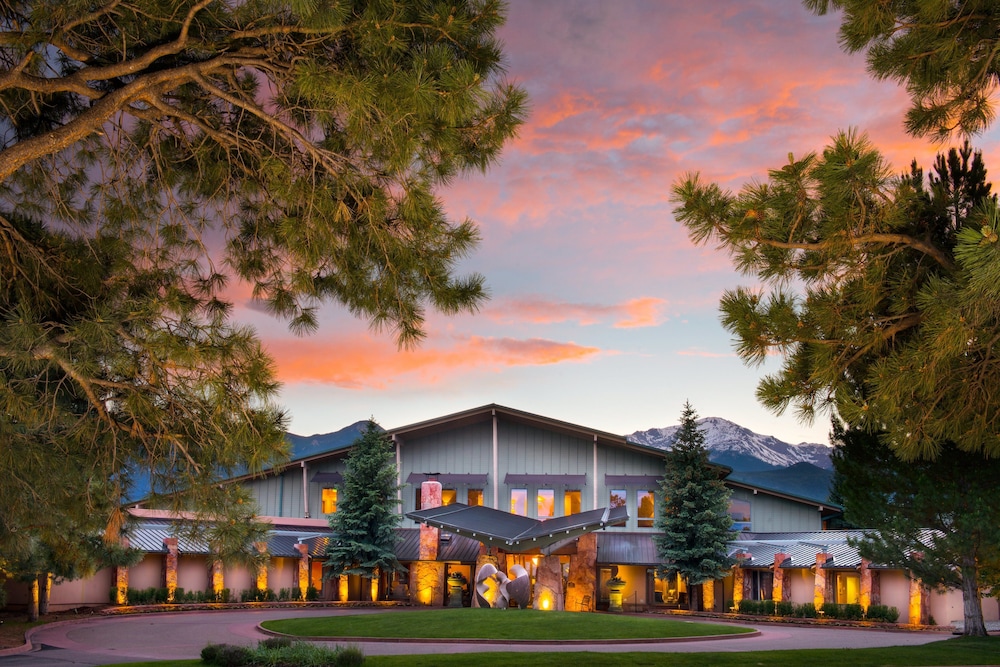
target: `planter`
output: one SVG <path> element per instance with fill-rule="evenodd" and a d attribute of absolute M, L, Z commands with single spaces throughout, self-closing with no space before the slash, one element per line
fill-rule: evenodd
<path fill-rule="evenodd" d="M 612 579 L 607 581 L 607 585 L 609 592 L 609 612 L 622 612 L 623 591 L 626 585 L 626 581 L 619 579 Z"/>

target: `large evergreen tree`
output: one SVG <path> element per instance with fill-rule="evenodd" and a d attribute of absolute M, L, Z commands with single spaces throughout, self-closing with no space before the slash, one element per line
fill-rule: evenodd
<path fill-rule="evenodd" d="M 689 585 L 697 585 L 723 577 L 732 565 L 732 561 L 726 554 L 726 543 L 732 536 L 732 520 L 728 512 L 730 494 L 714 466 L 710 465 L 708 451 L 705 446 L 705 437 L 696 424 L 697 415 L 689 403 L 685 403 L 681 417 L 681 424 L 670 449 L 666 454 L 666 471 L 660 483 L 659 511 L 654 524 L 658 532 L 653 538 L 661 563 L 657 569 L 661 575 L 679 574 Z"/>
<path fill-rule="evenodd" d="M 230 323 L 231 282 L 243 281 L 255 299 L 301 332 L 315 328 L 315 308 L 322 302 L 339 303 L 407 346 L 420 340 L 427 307 L 450 313 L 477 309 L 485 294 L 481 275 L 456 276 L 456 264 L 478 241 L 473 222 L 448 220 L 435 191 L 459 175 L 491 165 L 524 116 L 524 93 L 504 81 L 502 54 L 494 33 L 505 17 L 501 0 L 249 1 L 209 0 L 41 0 L 0 4 L 0 378 L 0 549 L 21 549 L 52 513 L 78 517 L 80 535 L 106 527 L 112 540 L 121 526 L 120 502 L 147 484 L 175 505 L 216 513 L 233 509 L 237 500 L 214 483 L 232 472 L 256 471 L 284 455 L 284 414 L 274 405 L 275 371 L 253 331 Z"/>
<path fill-rule="evenodd" d="M 367 579 L 405 569 L 394 554 L 399 539 L 396 530 L 400 520 L 397 493 L 397 468 L 393 460 L 393 451 L 381 428 L 373 421 L 369 421 L 365 431 L 354 444 L 347 461 L 342 490 L 338 497 L 337 510 L 329 519 L 334 535 L 328 547 L 326 565 L 331 576 L 359 575 Z"/>
<path fill-rule="evenodd" d="M 901 177 L 891 175 L 879 152 L 862 136 L 844 132 L 819 157 L 813 153 L 771 172 L 767 183 L 747 185 L 736 196 L 690 175 L 675 186 L 676 214 L 697 243 L 716 239 L 733 257 L 738 268 L 761 281 L 762 288 L 727 290 L 721 303 L 724 325 L 736 336 L 738 353 L 746 363 L 759 364 L 773 352 L 785 356 L 781 369 L 760 381 L 757 398 L 779 413 L 793 403 L 808 420 L 819 410 L 831 407 L 847 424 L 880 432 L 894 451 L 905 458 L 934 457 L 948 441 L 965 451 L 1000 456 L 1000 370 L 993 351 L 1000 332 L 1000 256 L 997 240 L 1000 216 L 981 158 L 967 146 L 938 158 L 928 186 L 918 168 Z"/>
<path fill-rule="evenodd" d="M 903 462 L 877 436 L 858 429 L 849 429 L 835 421 L 833 437 L 834 495 L 843 505 L 847 522 L 866 528 L 866 537 L 858 544 L 862 555 L 873 562 L 903 568 L 931 587 L 950 587 L 962 590 L 964 605 L 964 635 L 985 636 L 981 592 L 1000 582 L 984 579 L 1000 562 L 1000 506 L 989 500 L 995 493 L 1000 474 L 1000 459 L 989 459 L 945 445 L 937 461 Z"/>
<path fill-rule="evenodd" d="M 803 0 L 806 6 L 821 15 L 834 8 L 843 12 L 840 39 L 842 46 L 850 52 L 867 51 L 868 69 L 876 78 L 893 80 L 905 84 L 913 104 L 906 117 L 907 129 L 916 136 L 933 135 L 942 138 L 955 131 L 970 135 L 983 131 L 995 118 L 993 98 L 1000 80 L 1000 5 L 994 0 L 964 0 L 957 2 L 939 0 Z"/>

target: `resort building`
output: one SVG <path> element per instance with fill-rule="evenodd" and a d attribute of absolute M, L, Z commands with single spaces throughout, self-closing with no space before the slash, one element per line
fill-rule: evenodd
<path fill-rule="evenodd" d="M 190 590 L 226 590 L 236 600 L 242 591 L 257 589 L 312 591 L 319 601 L 397 600 L 419 605 L 474 605 L 477 576 L 488 563 L 505 575 L 524 573 L 534 585 L 533 607 L 582 611 L 620 607 L 627 612 L 693 605 L 701 610 L 730 611 L 743 599 L 872 604 L 896 606 L 903 624 L 962 619 L 961 591 L 930 592 L 902 572 L 866 563 L 848 543 L 851 532 L 824 530 L 841 509 L 833 504 L 727 480 L 732 493 L 730 511 L 739 532 L 729 549 L 737 564 L 726 578 L 687 590 L 682 580 L 657 576 L 658 557 L 653 541 L 657 494 L 665 463 L 663 450 L 629 442 L 628 438 L 493 404 L 389 430 L 399 475 L 401 520 L 397 557 L 408 572 L 368 582 L 352 575 L 335 579 L 323 576 L 324 549 L 331 536 L 328 520 L 337 510 L 350 445 L 297 459 L 259 475 L 231 480 L 246 486 L 257 500 L 260 515 L 275 526 L 268 541 L 255 546 L 269 557 L 269 566 L 256 573 L 218 567 L 205 544 L 178 539 L 171 530 L 171 519 L 156 511 L 138 508 L 129 543 L 147 553 L 143 562 L 123 572 L 101 572 L 94 583 L 68 582 L 54 589 L 50 608 L 108 602 L 109 591 L 155 587 Z M 998 619 L 996 598 L 983 603 L 987 620 Z M 725 480 L 730 470 L 718 465 L 718 475 Z M 17 603 L 19 592 L 13 586 L 11 602 Z"/>

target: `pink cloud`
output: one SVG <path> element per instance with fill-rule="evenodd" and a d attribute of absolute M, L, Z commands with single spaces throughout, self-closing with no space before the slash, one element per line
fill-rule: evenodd
<path fill-rule="evenodd" d="M 656 326 L 662 322 L 662 308 L 667 303 L 663 299 L 652 297 L 642 297 L 629 300 L 619 304 L 605 305 L 563 302 L 528 296 L 524 298 L 507 299 L 488 306 L 484 314 L 497 322 L 508 323 L 552 324 L 564 322 L 574 322 L 583 326 L 589 326 L 612 320 L 614 328 L 630 328 Z"/>
<path fill-rule="evenodd" d="M 550 365 L 559 363 L 584 361 L 603 353 L 599 348 L 537 338 L 521 339 L 473 336 L 455 339 L 450 347 L 431 347 L 426 345 L 415 350 L 398 351 L 390 341 L 363 335 L 336 340 L 296 339 L 281 338 L 269 340 L 268 351 L 276 361 L 279 379 L 284 383 L 317 382 L 352 389 L 370 388 L 385 389 L 391 385 L 419 383 L 438 384 L 476 370 L 497 371 L 507 367 Z"/>

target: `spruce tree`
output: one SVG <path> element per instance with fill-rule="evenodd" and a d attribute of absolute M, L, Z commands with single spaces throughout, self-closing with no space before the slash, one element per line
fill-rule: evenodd
<path fill-rule="evenodd" d="M 662 576 L 678 574 L 690 585 L 702 584 L 725 576 L 733 562 L 726 554 L 726 542 L 733 537 L 732 520 L 728 513 L 730 493 L 719 476 L 716 468 L 710 465 L 708 452 L 704 444 L 705 438 L 696 423 L 697 415 L 689 403 L 685 403 L 681 417 L 681 424 L 670 450 L 666 454 L 666 469 L 660 485 L 659 511 L 654 524 L 658 532 L 653 538 L 661 563 L 656 570 Z"/>
<path fill-rule="evenodd" d="M 400 521 L 397 493 L 397 468 L 393 460 L 393 451 L 381 428 L 373 421 L 369 421 L 365 431 L 354 444 L 347 460 L 342 490 L 337 503 L 337 511 L 329 518 L 334 534 L 328 546 L 325 564 L 329 571 L 329 576 L 356 575 L 369 579 L 405 569 L 396 558 L 395 549 L 399 539 L 396 529 Z"/>

